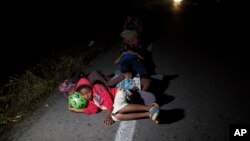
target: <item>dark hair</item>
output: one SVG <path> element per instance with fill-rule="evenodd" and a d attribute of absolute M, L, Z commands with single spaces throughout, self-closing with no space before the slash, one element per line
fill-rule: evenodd
<path fill-rule="evenodd" d="M 92 87 L 88 85 L 84 84 L 80 85 L 76 88 L 77 93 L 78 92 L 79 92 L 83 89 L 88 89 L 92 90 Z"/>
<path fill-rule="evenodd" d="M 140 17 L 132 16 L 127 16 L 131 18 L 129 22 L 127 20 L 127 26 L 126 24 L 127 27 L 126 28 L 130 30 L 136 30 L 138 32 L 139 29 L 142 25 L 142 23 L 140 19 L 138 18 Z"/>

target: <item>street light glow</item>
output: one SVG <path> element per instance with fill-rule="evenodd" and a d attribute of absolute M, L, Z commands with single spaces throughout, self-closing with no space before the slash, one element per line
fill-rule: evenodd
<path fill-rule="evenodd" d="M 172 0 L 175 2 L 173 3 L 179 4 L 183 1 L 181 0 Z"/>
<path fill-rule="evenodd" d="M 173 3 L 174 9 L 178 10 L 180 5 L 181 5 L 181 4 L 183 0 L 173 0 Z"/>

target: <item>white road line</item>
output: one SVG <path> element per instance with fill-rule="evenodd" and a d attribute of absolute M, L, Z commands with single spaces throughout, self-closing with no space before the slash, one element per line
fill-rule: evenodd
<path fill-rule="evenodd" d="M 134 132 L 135 130 L 136 120 L 133 120 L 129 121 L 121 121 L 120 126 L 119 124 L 118 132 L 117 130 L 115 141 L 132 141 L 133 139 Z"/>

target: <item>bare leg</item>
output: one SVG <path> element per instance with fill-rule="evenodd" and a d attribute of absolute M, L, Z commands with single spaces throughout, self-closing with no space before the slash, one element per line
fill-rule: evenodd
<path fill-rule="evenodd" d="M 154 106 L 149 105 L 135 104 L 129 104 L 125 106 L 125 107 L 118 111 L 118 113 L 122 113 L 120 114 L 127 113 L 142 112 L 147 112 Z"/>
<path fill-rule="evenodd" d="M 129 104 L 127 105 L 123 108 L 118 111 L 115 115 L 112 116 L 114 116 L 119 120 L 133 120 L 137 119 L 146 118 L 150 117 L 155 121 L 158 115 L 156 115 L 156 117 L 152 117 L 154 116 L 149 114 L 151 113 L 149 111 L 152 109 L 150 108 L 157 106 L 154 104 L 150 105 L 134 104 Z"/>
<path fill-rule="evenodd" d="M 94 83 L 97 81 L 99 81 L 103 83 L 105 86 L 107 82 L 106 81 L 106 80 L 102 74 L 101 74 L 97 71 L 92 71 L 88 76 L 89 81 L 93 84 Z"/>
<path fill-rule="evenodd" d="M 125 113 L 127 114 L 118 113 L 114 115 L 116 118 L 122 121 L 127 120 L 133 120 L 137 119 L 148 118 L 149 116 L 149 112 L 139 112 L 137 113 Z"/>

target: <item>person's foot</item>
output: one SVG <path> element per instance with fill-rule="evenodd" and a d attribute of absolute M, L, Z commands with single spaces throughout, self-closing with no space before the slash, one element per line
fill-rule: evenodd
<path fill-rule="evenodd" d="M 157 107 L 159 110 L 160 108 L 158 104 L 154 102 L 154 103 L 151 104 L 152 108 L 155 107 Z"/>
<path fill-rule="evenodd" d="M 152 103 L 151 106 L 152 104 L 152 108 L 150 108 L 149 113 L 150 118 L 156 123 L 158 124 L 159 123 L 159 119 L 158 118 L 160 113 L 160 109 L 158 104 L 156 103 Z"/>

